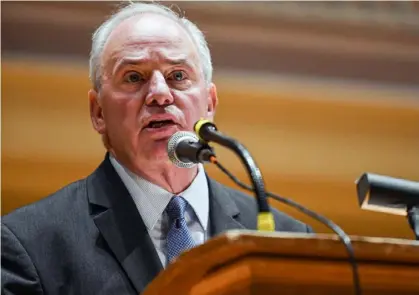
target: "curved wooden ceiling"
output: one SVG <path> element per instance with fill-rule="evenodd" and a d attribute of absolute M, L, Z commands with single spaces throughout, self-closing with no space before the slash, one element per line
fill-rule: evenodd
<path fill-rule="evenodd" d="M 340 12 L 338 4 L 332 5 L 299 2 L 297 6 L 291 3 L 271 2 L 256 3 L 236 2 L 227 3 L 219 2 L 175 2 L 188 17 L 199 25 L 206 34 L 211 48 L 216 69 L 225 68 L 240 70 L 301 75 L 311 77 L 331 77 L 401 85 L 415 87 L 419 84 L 419 42 L 418 23 L 413 21 L 409 27 L 400 20 L 400 15 L 405 15 L 406 23 L 411 13 L 415 16 L 414 4 L 410 10 L 407 5 L 389 6 L 384 12 L 395 11 L 389 15 L 394 17 L 381 18 L 395 21 L 380 22 L 352 21 L 346 19 L 350 13 Z M 76 57 L 86 60 L 90 49 L 90 38 L 93 31 L 116 7 L 116 3 L 110 2 L 3 2 L 2 7 L 2 50 L 5 56 L 21 53 L 32 55 Z M 329 7 L 334 12 L 310 17 L 309 11 L 322 11 Z M 372 15 L 380 9 L 364 9 Z M 325 16 L 339 15 L 343 15 L 341 20 Z M 363 7 L 361 3 L 353 6 Z M 352 6 L 345 4 L 343 8 Z"/>

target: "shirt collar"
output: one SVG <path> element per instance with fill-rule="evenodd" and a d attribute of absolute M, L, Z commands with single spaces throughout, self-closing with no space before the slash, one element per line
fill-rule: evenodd
<path fill-rule="evenodd" d="M 138 176 L 123 166 L 110 154 L 110 160 L 113 166 L 125 185 L 133 199 L 136 206 L 141 215 L 148 230 L 152 230 L 160 218 L 171 199 L 174 194 Z M 209 217 L 209 193 L 207 180 L 204 169 L 203 164 L 198 164 L 198 174 L 187 189 L 177 195 L 182 196 L 190 205 L 194 211 L 203 229 L 206 231 Z"/>

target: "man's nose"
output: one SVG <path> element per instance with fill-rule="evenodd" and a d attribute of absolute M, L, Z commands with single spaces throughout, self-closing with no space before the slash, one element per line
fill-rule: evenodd
<path fill-rule="evenodd" d="M 159 71 L 155 71 L 152 75 L 150 80 L 149 89 L 145 102 L 148 105 L 169 105 L 173 103 L 173 97 L 170 91 L 170 89 L 163 74 Z"/>

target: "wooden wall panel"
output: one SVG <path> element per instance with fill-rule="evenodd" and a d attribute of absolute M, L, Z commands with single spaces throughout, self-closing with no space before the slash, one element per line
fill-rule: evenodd
<path fill-rule="evenodd" d="M 364 171 L 386 174 L 419 181 L 419 103 L 416 92 L 403 91 L 392 89 L 367 89 L 356 85 L 348 90 L 332 83 L 313 86 L 308 81 L 285 82 L 263 79 L 259 83 L 252 77 L 234 79 L 229 76 L 217 75 L 216 79 L 219 92 L 220 104 L 216 117 L 217 123 L 222 130 L 240 140 L 249 148 L 265 175 L 267 188 L 271 191 L 288 196 L 333 219 L 351 234 L 376 236 L 413 237 L 403 217 L 362 211 L 358 209 L 354 181 Z M 70 182 L 88 175 L 99 163 L 105 154 L 100 139 L 90 125 L 87 100 L 88 85 L 87 68 L 77 65 L 14 61 L 2 61 L 2 214 L 43 197 Z M 217 152 L 221 161 L 242 179 L 246 179 L 239 162 L 230 152 L 218 147 Z M 208 167 L 209 174 L 222 182 L 233 186 L 230 181 L 212 167 Z M 275 206 L 305 221 L 309 219 L 274 202 Z M 328 231 L 323 227 L 311 222 L 317 231 Z"/>

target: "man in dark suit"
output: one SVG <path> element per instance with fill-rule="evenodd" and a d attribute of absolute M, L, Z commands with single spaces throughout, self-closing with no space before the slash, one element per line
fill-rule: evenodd
<path fill-rule="evenodd" d="M 17 210 L 2 218 L 2 294 L 138 294 L 167 265 L 182 253 L 229 229 L 256 229 L 257 210 L 254 199 L 220 184 L 207 177 L 201 164 L 188 169 L 175 167 L 168 159 L 166 148 L 168 137 L 180 130 L 191 131 L 195 122 L 201 118 L 213 119 L 217 102 L 216 88 L 212 82 L 212 70 L 210 54 L 202 33 L 190 21 L 179 17 L 168 8 L 154 4 L 130 4 L 114 15 L 97 30 L 93 37 L 90 65 L 93 88 L 89 91 L 90 111 L 93 127 L 102 137 L 108 152 L 100 166 L 88 177 L 71 184 L 41 201 Z M 310 227 L 274 210 L 277 231 L 311 232 Z"/>

